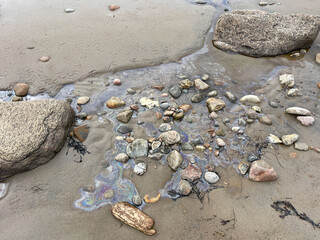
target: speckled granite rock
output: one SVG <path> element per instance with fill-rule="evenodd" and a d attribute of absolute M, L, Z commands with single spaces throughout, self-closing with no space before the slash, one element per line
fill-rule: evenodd
<path fill-rule="evenodd" d="M 319 33 L 320 27 L 320 17 L 311 15 L 297 14 L 285 15 L 277 13 L 270 13 L 258 10 L 237 10 L 221 15 L 216 24 L 214 38 L 214 46 L 223 50 L 231 51 L 246 55 L 257 57 L 270 56 L 274 56 L 288 53 L 294 50 L 309 48 Z"/>
<path fill-rule="evenodd" d="M 50 160 L 60 151 L 64 144 L 73 121 L 74 117 L 74 112 L 68 103 L 60 100 L 34 100 L 36 101 L 14 102 L 0 102 L 0 137 L 1 141 L 0 146 L 0 179 L 6 178 L 20 172 L 32 169 Z"/>

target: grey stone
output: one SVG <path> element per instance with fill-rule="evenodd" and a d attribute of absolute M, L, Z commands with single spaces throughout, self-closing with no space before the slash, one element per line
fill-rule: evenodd
<path fill-rule="evenodd" d="M 308 144 L 300 142 L 295 142 L 294 147 L 296 150 L 304 151 L 308 151 L 309 149 L 309 148 Z"/>
<path fill-rule="evenodd" d="M 165 102 L 160 104 L 160 108 L 163 110 L 167 110 L 165 109 L 169 108 L 170 104 L 169 106 L 169 103 Z"/>
<path fill-rule="evenodd" d="M 279 104 L 277 102 L 269 100 L 268 102 L 269 106 L 270 106 L 274 108 L 278 108 Z"/>
<path fill-rule="evenodd" d="M 133 114 L 133 110 L 126 110 L 124 111 L 119 113 L 116 117 L 117 120 L 123 123 L 128 123 L 131 118 Z"/>
<path fill-rule="evenodd" d="M 159 138 L 160 139 L 167 145 L 172 145 L 180 142 L 181 137 L 180 137 L 179 133 L 173 130 L 171 131 L 165 132 L 160 135 Z"/>
<path fill-rule="evenodd" d="M 301 48 L 309 48 L 319 33 L 320 27 L 320 18 L 316 16 L 297 14 L 285 15 L 277 13 L 272 13 L 256 10 L 237 10 L 229 13 L 222 14 L 218 20 L 215 28 L 214 39 L 214 45 L 222 50 L 231 51 L 255 57 L 270 56 L 274 56 L 288 53 Z"/>
<path fill-rule="evenodd" d="M 287 108 L 285 111 L 286 113 L 294 115 L 299 115 L 306 116 L 311 115 L 311 112 L 308 110 L 304 108 L 298 107 L 289 107 L 291 108 Z"/>
<path fill-rule="evenodd" d="M 148 157 L 153 160 L 160 160 L 163 156 L 163 154 L 161 153 L 151 153 L 153 154 L 148 154 Z"/>
<path fill-rule="evenodd" d="M 0 183 L 0 200 L 4 198 L 6 195 L 8 191 L 9 185 L 9 183 Z"/>
<path fill-rule="evenodd" d="M 225 91 L 225 96 L 230 102 L 235 103 L 237 99 L 231 92 L 227 91 L 226 93 Z"/>
<path fill-rule="evenodd" d="M 136 206 L 140 206 L 142 203 L 142 198 L 141 200 L 140 196 L 136 195 L 132 197 L 132 203 Z"/>
<path fill-rule="evenodd" d="M 133 88 L 128 88 L 127 91 L 128 94 L 133 95 L 136 93 L 136 90 L 132 89 Z"/>
<path fill-rule="evenodd" d="M 208 183 L 213 184 L 218 182 L 220 178 L 219 177 L 216 173 L 212 172 L 206 172 L 204 176 L 204 178 Z"/>
<path fill-rule="evenodd" d="M 1 141 L 0 148 L 0 179 L 6 178 L 20 172 L 32 169 L 51 160 L 60 150 L 64 145 L 74 118 L 74 112 L 70 105 L 63 100 L 39 100 L 20 102 L 0 102 L 0 137 Z"/>
<path fill-rule="evenodd" d="M 147 169 L 147 165 L 144 163 L 139 163 L 135 165 L 133 171 L 135 173 L 138 175 L 143 175 L 145 173 Z"/>
<path fill-rule="evenodd" d="M 206 95 L 202 93 L 198 93 L 194 94 L 191 98 L 191 102 L 196 103 L 198 103 L 202 101 L 206 98 Z"/>
<path fill-rule="evenodd" d="M 149 146 L 148 145 L 148 141 L 144 139 L 135 139 L 134 141 L 127 146 L 127 154 L 128 154 L 130 158 L 136 158 L 146 156 L 148 155 L 148 150 Z"/>
<path fill-rule="evenodd" d="M 131 127 L 127 125 L 121 125 L 117 128 L 117 132 L 121 133 L 122 134 L 126 134 L 132 132 L 132 127 Z"/>
<path fill-rule="evenodd" d="M 127 154 L 123 153 L 120 153 L 116 155 L 115 158 L 116 161 L 125 163 L 129 160 L 129 156 Z"/>
<path fill-rule="evenodd" d="M 182 156 L 178 151 L 174 150 L 172 152 L 171 151 L 167 157 L 167 161 L 171 169 L 175 171 L 178 169 L 181 164 L 183 160 Z"/>
<path fill-rule="evenodd" d="M 193 151 L 194 149 L 192 145 L 188 142 L 185 142 L 181 144 L 181 147 L 182 151 Z"/>
<path fill-rule="evenodd" d="M 213 97 L 214 97 L 218 95 L 218 92 L 216 90 L 212 90 L 214 91 L 209 91 L 211 92 L 207 93 L 207 97 L 210 97 L 208 98 Z"/>
<path fill-rule="evenodd" d="M 172 97 L 176 98 L 180 97 L 181 93 L 182 93 L 181 89 L 177 86 L 173 86 L 173 87 L 169 89 L 169 92 Z"/>
<path fill-rule="evenodd" d="M 281 84 L 291 88 L 294 87 L 295 83 L 294 79 L 294 75 L 290 74 L 283 74 L 279 76 L 279 80 Z"/>
<path fill-rule="evenodd" d="M 189 182 L 185 180 L 181 180 L 178 184 L 177 188 L 177 192 L 181 194 L 182 195 L 186 196 L 190 194 L 192 190 L 192 188 Z"/>

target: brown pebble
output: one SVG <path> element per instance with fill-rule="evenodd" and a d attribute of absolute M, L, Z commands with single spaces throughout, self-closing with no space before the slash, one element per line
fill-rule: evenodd
<path fill-rule="evenodd" d="M 116 78 L 115 80 L 114 78 L 113 85 L 117 85 L 118 86 L 122 84 L 120 79 Z"/>
<path fill-rule="evenodd" d="M 168 93 L 162 93 L 161 96 L 164 97 L 168 97 L 169 96 Z"/>
<path fill-rule="evenodd" d="M 109 9 L 110 11 L 114 11 L 120 8 L 120 6 L 111 4 L 110 6 L 109 4 Z"/>
<path fill-rule="evenodd" d="M 155 114 L 157 119 L 161 119 L 162 117 L 162 113 L 158 112 L 155 113 L 157 114 Z"/>
<path fill-rule="evenodd" d="M 215 150 L 214 153 L 215 156 L 218 156 L 220 152 L 218 151 L 220 150 Z"/>
<path fill-rule="evenodd" d="M 91 120 L 92 118 L 92 116 L 88 116 L 87 115 L 86 120 Z"/>
<path fill-rule="evenodd" d="M 185 112 L 187 112 L 192 109 L 192 106 L 188 104 L 181 104 L 183 105 L 179 106 L 179 109 L 181 109 Z"/>
<path fill-rule="evenodd" d="M 39 59 L 41 62 L 47 62 L 51 59 L 50 58 L 49 56 L 44 56 Z"/>
<path fill-rule="evenodd" d="M 78 105 L 77 104 L 76 108 L 78 112 L 78 113 L 82 111 L 82 107 Z"/>
<path fill-rule="evenodd" d="M 208 143 L 204 143 L 203 146 L 208 149 L 210 146 L 210 144 Z"/>
<path fill-rule="evenodd" d="M 171 117 L 168 116 L 164 116 L 163 119 L 164 122 L 167 123 L 171 121 Z"/>
<path fill-rule="evenodd" d="M 135 110 L 133 111 L 138 111 L 139 107 L 138 105 L 130 105 L 130 109 Z"/>
<path fill-rule="evenodd" d="M 134 138 L 132 137 L 127 137 L 126 140 L 128 143 L 132 143 L 134 140 Z"/>
<path fill-rule="evenodd" d="M 154 138 L 149 138 L 148 141 L 150 143 L 154 142 L 156 139 Z"/>
<path fill-rule="evenodd" d="M 164 87 L 163 85 L 156 85 L 152 86 L 153 88 L 158 90 L 161 91 L 165 88 Z"/>
<path fill-rule="evenodd" d="M 319 83 L 318 81 L 317 86 L 320 90 L 320 82 Z"/>
<path fill-rule="evenodd" d="M 15 94 L 15 95 L 19 97 L 23 97 L 27 95 L 28 94 L 29 86 L 27 84 L 23 83 L 17 83 L 14 88 Z"/>
<path fill-rule="evenodd" d="M 195 110 L 193 110 L 192 113 L 195 114 L 198 112 Z"/>

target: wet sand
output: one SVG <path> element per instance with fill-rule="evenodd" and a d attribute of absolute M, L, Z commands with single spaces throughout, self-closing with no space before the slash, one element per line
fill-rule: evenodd
<path fill-rule="evenodd" d="M 92 101 L 82 110 L 91 114 L 96 114 L 105 110 L 104 103 L 111 95 L 123 96 L 128 104 L 133 103 L 143 96 L 151 96 L 159 97 L 160 93 L 150 88 L 152 84 L 162 83 L 166 86 L 165 91 L 178 80 L 175 76 L 182 73 L 194 76 L 206 73 L 213 77 L 222 79 L 226 84 L 221 87 L 216 87 L 220 94 L 227 90 L 238 96 L 253 93 L 263 96 L 264 100 L 260 106 L 265 114 L 273 119 L 273 126 L 266 126 L 257 122 L 246 127 L 246 134 L 258 142 L 264 140 L 269 133 L 280 135 L 296 132 L 300 135 L 300 141 L 319 148 L 319 91 L 316 87 L 320 74 L 320 68 L 314 61 L 315 53 L 320 51 L 320 40 L 319 36 L 305 57 L 298 61 L 293 61 L 283 57 L 257 59 L 223 52 L 211 46 L 212 32 L 207 35 L 204 48 L 200 52 L 184 58 L 179 62 L 148 68 L 112 73 L 107 73 L 91 78 L 86 78 L 75 84 L 74 95 L 90 94 Z M 161 198 L 159 202 L 145 206 L 143 210 L 155 219 L 157 233 L 152 239 L 171 239 L 175 238 L 200 239 L 319 239 L 320 230 L 294 216 L 289 216 L 284 219 L 279 218 L 279 213 L 269 206 L 276 200 L 289 200 L 299 212 L 304 212 L 317 223 L 320 219 L 319 197 L 320 193 L 319 180 L 320 154 L 313 151 L 303 152 L 296 151 L 293 147 L 280 146 L 276 149 L 267 149 L 262 158 L 269 162 L 277 171 L 279 179 L 273 182 L 257 183 L 239 175 L 233 166 L 216 168 L 221 179 L 217 184 L 220 188 L 213 190 L 205 196 L 203 204 L 199 201 L 195 194 L 174 201 L 168 198 Z M 85 156 L 82 163 L 76 163 L 80 156 L 75 156 L 64 147 L 52 161 L 31 171 L 16 175 L 6 180 L 11 185 L 7 196 L 0 201 L 0 217 L 1 239 L 145 239 L 150 238 L 135 230 L 122 224 L 111 215 L 109 205 L 87 212 L 74 207 L 74 202 L 80 198 L 79 189 L 86 186 L 93 186 L 95 177 L 100 173 L 105 173 L 105 155 L 107 151 L 115 152 L 114 144 L 116 135 L 113 124 L 105 118 L 103 123 L 98 121 L 98 116 L 93 117 L 89 136 L 85 143 L 91 153 Z M 170 179 L 171 170 L 156 161 L 150 161 L 146 174 L 141 177 L 133 175 L 129 170 L 125 175 L 134 182 L 141 196 L 148 194 L 155 196 L 166 181 Z M 292 1 L 282 1 L 280 5 L 271 6 L 266 9 L 283 13 L 300 12 L 320 15 L 320 8 L 310 1 L 292 4 Z M 307 128 L 302 126 L 291 116 L 284 114 L 284 108 L 295 105 L 302 105 L 316 114 L 316 124 Z M 173 126 L 188 130 L 191 136 L 199 132 L 206 138 L 205 129 L 209 128 L 211 123 L 207 117 L 205 105 L 201 104 L 194 104 L 201 119 L 193 124 L 188 124 L 184 121 Z M 278 76 L 283 73 L 293 73 L 296 78 L 296 84 L 303 93 L 303 97 L 287 98 L 278 81 Z M 159 127 L 160 121 L 147 111 L 137 117 L 131 119 L 129 125 L 134 126 L 134 137 L 146 137 L 144 130 L 136 125 L 138 118 Z M 263 9 L 254 1 L 231 1 L 230 8 L 248 8 Z M 123 80 L 123 86 L 108 86 L 98 92 L 95 84 L 90 82 L 111 82 L 116 76 Z M 244 111 L 232 112 L 234 105 L 228 104 L 222 115 L 234 120 Z M 76 62 L 83 65 L 88 62 L 80 60 L 81 53 L 68 46 L 68 51 L 76 58 Z M 132 87 L 142 90 L 142 94 L 131 96 L 125 95 L 126 89 Z M 203 9 L 203 7 L 177 1 L 177 5 L 192 9 Z M 246 159 L 247 151 L 242 157 L 236 152 L 230 152 L 229 158 L 240 160 Z M 269 107 L 267 99 L 279 100 L 280 107 L 276 109 Z M 175 102 L 184 104 L 189 97 L 183 95 Z M 185 47 L 195 49 L 199 48 L 197 44 L 189 42 Z M 99 66 L 99 62 L 93 55 L 92 64 Z M 58 85 L 70 81 L 64 79 L 65 82 L 51 84 L 59 89 Z M 107 113 L 111 121 L 116 113 Z M 289 157 L 292 152 L 298 153 L 296 158 Z M 221 224 L 222 219 L 231 221 L 225 225 Z M 164 62 L 176 59 L 166 56 Z M 133 55 L 140 56 L 136 51 L 131 49 Z M 181 50 L 175 49 L 180 59 Z M 183 11 L 177 14 L 189 16 Z M 232 139 L 231 135 L 227 135 L 228 142 Z M 50 76 L 55 74 L 42 70 Z M 151 63 L 141 60 L 146 66 Z M 202 34 L 202 40 L 205 36 L 206 29 Z M 206 21 L 202 17 L 196 21 Z M 66 64 L 66 72 L 70 70 Z"/>

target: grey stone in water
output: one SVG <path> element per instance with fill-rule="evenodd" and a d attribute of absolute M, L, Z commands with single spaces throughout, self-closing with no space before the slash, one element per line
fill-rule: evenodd
<path fill-rule="evenodd" d="M 309 148 L 308 144 L 300 142 L 295 142 L 294 147 L 296 150 L 304 151 L 308 151 L 309 149 Z"/>
<path fill-rule="evenodd" d="M 209 75 L 207 74 L 203 74 L 201 77 L 202 80 L 205 81 L 209 80 Z"/>
<path fill-rule="evenodd" d="M 237 10 L 229 13 L 222 14 L 218 20 L 215 28 L 214 39 L 214 45 L 222 50 L 231 51 L 254 57 L 273 56 L 284 54 L 303 48 L 309 48 L 319 33 L 320 27 L 320 18 L 316 16 L 297 14 L 285 15 L 277 13 L 270 13 L 265 11 L 253 10 Z"/>
<path fill-rule="evenodd" d="M 134 141 L 127 146 L 127 154 L 128 154 L 130 158 L 136 158 L 146 156 L 148 155 L 148 150 L 149 146 L 148 145 L 148 141 L 144 139 L 135 139 Z"/>
<path fill-rule="evenodd" d="M 78 113 L 77 115 L 76 113 L 76 118 L 83 119 L 85 119 L 87 117 L 87 113 Z"/>
<path fill-rule="evenodd" d="M 162 145 L 161 148 L 161 152 L 165 154 L 171 153 L 170 152 L 170 147 L 165 145 Z"/>
<path fill-rule="evenodd" d="M 183 160 L 182 156 L 178 151 L 174 150 L 172 152 L 171 151 L 167 157 L 167 161 L 171 169 L 175 171 L 178 169 L 181 164 Z"/>
<path fill-rule="evenodd" d="M 218 95 L 218 92 L 216 90 L 212 90 L 214 91 L 209 91 L 211 92 L 207 93 L 207 97 L 210 97 L 208 98 L 213 97 L 214 97 Z"/>
<path fill-rule="evenodd" d="M 128 123 L 131 118 L 133 114 L 133 110 L 126 110 L 122 112 L 117 115 L 116 118 L 117 120 L 123 123 Z"/>
<path fill-rule="evenodd" d="M 299 136 L 298 134 L 289 134 L 291 135 L 286 135 L 282 136 L 282 140 L 283 144 L 287 145 L 291 145 L 298 140 Z"/>
<path fill-rule="evenodd" d="M 274 108 L 278 108 L 279 104 L 277 102 L 269 100 L 268 102 L 269 106 L 270 106 Z"/>
<path fill-rule="evenodd" d="M 189 182 L 185 180 L 182 180 L 178 183 L 177 188 L 177 192 L 181 194 L 182 195 L 186 196 L 190 194 L 192 190 L 192 188 Z"/>
<path fill-rule="evenodd" d="M 132 197 L 132 203 L 136 206 L 140 206 L 142 203 L 142 198 L 141 200 L 140 196 L 136 195 Z"/>
<path fill-rule="evenodd" d="M 225 91 L 225 96 L 230 102 L 235 103 L 236 102 L 236 98 L 231 92 L 227 91 L 226 93 Z"/>
<path fill-rule="evenodd" d="M 175 144 L 171 146 L 171 149 L 174 150 L 178 151 L 179 153 L 180 149 L 180 148 L 178 144 Z"/>
<path fill-rule="evenodd" d="M 137 124 L 140 125 L 144 124 L 144 122 L 140 120 L 139 121 L 138 119 Z"/>
<path fill-rule="evenodd" d="M 238 125 L 241 126 L 246 126 L 246 122 L 243 118 L 239 118 L 238 121 Z"/>
<path fill-rule="evenodd" d="M 133 89 L 131 88 L 128 88 L 127 91 L 128 94 L 133 95 L 137 92 Z"/>
<path fill-rule="evenodd" d="M 202 145 L 204 143 L 204 139 L 203 141 L 202 137 L 195 137 L 197 138 L 193 138 L 191 141 L 193 145 Z"/>
<path fill-rule="evenodd" d="M 132 127 L 131 127 L 127 125 L 121 125 L 117 128 L 117 132 L 121 133 L 122 134 L 126 134 L 132 132 Z"/>
<path fill-rule="evenodd" d="M 169 106 L 169 103 L 165 102 L 160 104 L 160 108 L 163 110 L 167 110 L 165 109 L 169 108 L 170 104 Z"/>
<path fill-rule="evenodd" d="M 229 123 L 230 123 L 230 119 L 228 118 L 224 118 L 223 121 L 224 124 Z"/>
<path fill-rule="evenodd" d="M 173 87 L 169 89 L 169 92 L 172 97 L 176 98 L 180 97 L 181 93 L 182 93 L 181 89 L 177 86 L 173 86 Z"/>
<path fill-rule="evenodd" d="M 272 120 L 266 116 L 263 116 L 259 118 L 259 121 L 264 124 L 267 125 L 272 125 Z"/>
<path fill-rule="evenodd" d="M 193 151 L 194 149 L 192 145 L 188 142 L 185 142 L 181 144 L 181 147 L 182 151 Z"/>
<path fill-rule="evenodd" d="M 240 103 L 241 102 L 245 104 L 247 103 L 249 104 L 253 104 L 260 103 L 260 100 L 258 96 L 254 95 L 246 95 L 240 99 Z"/>
<path fill-rule="evenodd" d="M 167 123 L 164 123 L 159 126 L 159 131 L 162 132 L 166 132 L 172 130 L 172 129 L 171 125 Z"/>
<path fill-rule="evenodd" d="M 202 101 L 206 98 L 206 95 L 202 93 L 198 93 L 194 94 L 191 98 L 191 102 L 196 103 L 198 103 Z"/>
<path fill-rule="evenodd" d="M 74 119 L 74 112 L 70 105 L 64 101 L 60 100 L 46 99 L 48 100 L 40 100 L 17 102 L 0 102 L 0 137 L 1 141 L 0 148 L 0 180 L 9 177 L 17 173 L 33 169 L 51 160 L 61 149 L 64 145 Z"/>

